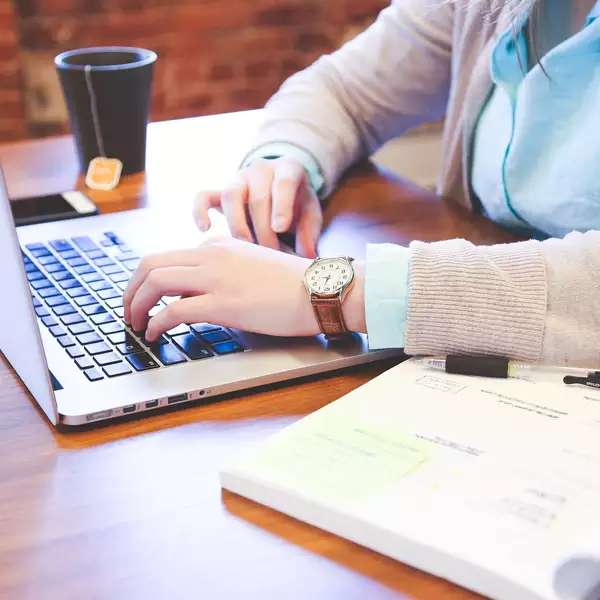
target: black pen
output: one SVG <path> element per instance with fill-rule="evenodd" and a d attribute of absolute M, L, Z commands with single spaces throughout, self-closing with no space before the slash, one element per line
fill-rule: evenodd
<path fill-rule="evenodd" d="M 498 378 L 517 378 L 531 372 L 533 365 L 526 363 L 514 361 L 504 357 L 487 356 L 449 355 L 445 357 L 428 358 L 424 360 L 425 365 L 433 369 L 445 371 L 447 373 Z"/>
<path fill-rule="evenodd" d="M 449 355 L 445 357 L 424 358 L 424 364 L 430 368 L 443 371 L 447 373 L 465 375 L 498 378 L 515 378 L 524 379 L 529 377 L 536 372 L 547 374 L 559 374 L 570 373 L 563 378 L 564 384 L 581 384 L 589 387 L 600 388 L 600 371 L 591 372 L 587 369 L 568 367 L 557 367 L 511 360 L 505 357 L 489 356 Z"/>
<path fill-rule="evenodd" d="M 566 376 L 563 378 L 563 382 L 568 385 L 578 384 L 593 388 L 600 388 L 600 371 L 594 371 L 588 373 L 586 377 L 570 376 Z"/>

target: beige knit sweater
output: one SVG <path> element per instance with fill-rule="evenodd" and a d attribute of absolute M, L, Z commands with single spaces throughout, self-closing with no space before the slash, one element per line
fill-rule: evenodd
<path fill-rule="evenodd" d="M 445 117 L 443 165 L 438 192 L 473 208 L 470 188 L 471 140 L 478 115 L 492 88 L 489 72 L 490 53 L 496 38 L 510 23 L 504 1 L 444 3 L 440 0 L 394 0 L 372 27 L 342 48 L 289 79 L 267 105 L 265 121 L 255 146 L 275 141 L 291 141 L 313 153 L 323 168 L 329 192 L 346 169 L 361 157 L 369 155 L 389 139 L 420 123 Z M 551 364 L 568 364 L 600 367 L 600 232 L 592 231 L 540 242 L 534 241 L 479 248 L 463 240 L 411 244 L 411 259 L 406 351 L 412 354 L 432 354 L 454 352 L 496 354 Z"/>

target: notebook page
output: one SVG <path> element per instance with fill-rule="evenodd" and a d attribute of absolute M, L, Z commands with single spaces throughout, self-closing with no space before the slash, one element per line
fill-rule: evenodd
<path fill-rule="evenodd" d="M 561 598 L 553 586 L 556 568 L 569 558 L 599 518 L 595 509 L 600 503 L 600 393 L 586 388 L 576 389 L 541 380 L 492 380 L 433 372 L 411 360 L 396 367 L 343 398 L 278 433 L 223 474 L 225 483 L 228 474 L 287 492 L 329 511 L 350 516 L 399 538 L 412 540 L 531 590 L 532 597 Z M 410 563 L 410 556 L 395 556 Z M 275 507 L 286 513 L 286 506 Z"/>

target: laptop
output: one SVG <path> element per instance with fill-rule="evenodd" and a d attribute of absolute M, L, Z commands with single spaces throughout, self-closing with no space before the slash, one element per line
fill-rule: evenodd
<path fill-rule="evenodd" d="M 183 324 L 163 335 L 157 343 L 149 345 L 125 325 L 123 318 L 122 293 L 142 254 L 199 244 L 207 237 L 196 230 L 187 212 L 174 205 L 167 210 L 144 209 L 15 228 L 5 183 L 0 169 L 0 250 L 4 291 L 0 296 L 0 348 L 53 425 L 78 426 L 199 401 L 210 401 L 231 392 L 338 369 L 399 355 L 397 350 L 369 351 L 365 336 L 355 335 L 341 345 L 329 345 L 323 336 L 289 339 L 252 334 L 209 323 Z M 214 228 L 220 235 L 229 233 L 224 219 L 218 216 Z M 171 299 L 163 298 L 152 310 L 160 311 Z"/>

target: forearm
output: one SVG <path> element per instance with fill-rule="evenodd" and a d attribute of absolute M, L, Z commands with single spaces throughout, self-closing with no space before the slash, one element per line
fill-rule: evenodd
<path fill-rule="evenodd" d="M 593 231 L 585 234 L 573 233 L 564 238 L 485 247 L 477 247 L 461 239 L 431 244 L 415 243 L 411 244 L 411 260 L 407 327 L 405 350 L 411 354 L 443 354 L 451 352 L 500 355 L 557 365 L 600 366 L 600 290 L 597 275 L 600 271 L 600 232 Z"/>

